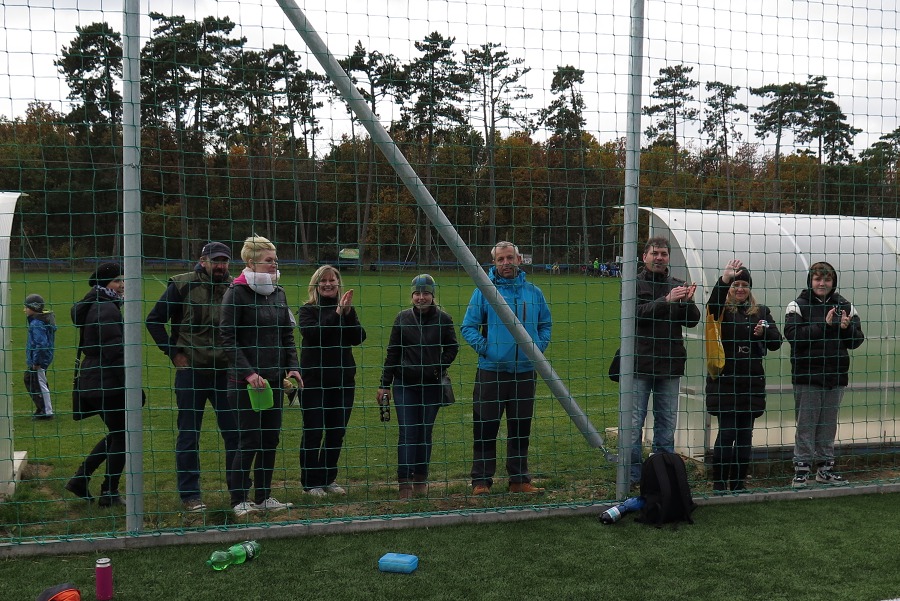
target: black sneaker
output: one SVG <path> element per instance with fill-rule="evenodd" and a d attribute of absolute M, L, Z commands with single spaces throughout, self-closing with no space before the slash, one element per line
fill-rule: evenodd
<path fill-rule="evenodd" d="M 817 483 L 834 486 L 839 486 L 848 485 L 849 483 L 846 479 L 829 469 L 818 469 L 815 479 Z"/>

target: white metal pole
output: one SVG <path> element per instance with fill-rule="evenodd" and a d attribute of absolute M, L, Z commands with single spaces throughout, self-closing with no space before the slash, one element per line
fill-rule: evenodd
<path fill-rule="evenodd" d="M 143 530 L 143 477 L 142 364 L 143 318 L 140 169 L 140 0 L 125 0 L 123 36 L 123 198 L 124 272 L 125 280 L 124 327 L 126 394 L 126 528 L 129 533 Z"/>
<path fill-rule="evenodd" d="M 633 381 L 636 295 L 638 211 L 639 201 L 640 148 L 643 71 L 644 19 L 644 0 L 633 0 L 631 8 L 630 60 L 626 141 L 626 161 L 625 172 L 622 290 L 621 317 L 621 359 L 619 432 L 618 442 L 619 456 L 617 479 L 617 499 L 628 496 L 631 464 L 630 449 L 636 432 L 632 425 L 632 417 L 634 410 Z"/>

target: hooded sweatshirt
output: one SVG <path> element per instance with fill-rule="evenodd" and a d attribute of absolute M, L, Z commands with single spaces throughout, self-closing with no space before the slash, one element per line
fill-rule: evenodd
<path fill-rule="evenodd" d="M 837 274 L 834 268 L 834 286 L 826 298 L 821 298 L 812 291 L 812 273 L 808 274 L 806 287 L 795 300 L 787 306 L 784 333 L 791 346 L 792 383 L 830 388 L 847 386 L 850 361 L 848 350 L 857 348 L 865 341 L 860 318 L 853 304 L 837 292 L 838 286 Z M 845 329 L 840 327 L 840 314 L 844 310 L 850 315 L 850 325 Z M 837 316 L 830 325 L 826 323 L 826 317 L 831 308 L 836 308 Z"/>

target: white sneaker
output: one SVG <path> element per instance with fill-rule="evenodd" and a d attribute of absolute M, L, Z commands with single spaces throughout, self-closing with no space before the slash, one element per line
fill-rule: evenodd
<path fill-rule="evenodd" d="M 345 495 L 347 494 L 346 490 L 342 487 L 334 483 L 332 483 L 324 487 L 324 492 L 330 494 L 341 495 Z"/>
<path fill-rule="evenodd" d="M 285 510 L 294 506 L 292 503 L 282 503 L 273 497 L 270 497 L 261 503 L 254 503 L 253 506 L 256 510 L 269 511 L 276 512 Z"/>
<path fill-rule="evenodd" d="M 320 487 L 316 487 L 303 491 L 307 494 L 314 497 L 323 497 L 327 495 L 324 489 Z"/>
<path fill-rule="evenodd" d="M 233 511 L 236 517 L 241 517 L 250 513 L 258 511 L 258 508 L 252 503 L 248 501 L 245 501 L 238 504 L 233 507 Z"/>

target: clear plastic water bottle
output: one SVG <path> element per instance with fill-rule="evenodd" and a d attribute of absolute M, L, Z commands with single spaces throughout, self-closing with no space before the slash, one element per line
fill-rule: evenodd
<path fill-rule="evenodd" d="M 245 541 L 234 545 L 227 550 L 213 552 L 209 559 L 206 563 L 214 570 L 219 571 L 226 569 L 229 565 L 238 565 L 251 560 L 258 556 L 260 552 L 260 546 L 258 542 L 254 541 Z"/>
<path fill-rule="evenodd" d="M 632 497 L 627 499 L 622 503 L 616 506 L 611 507 L 600 515 L 600 521 L 604 524 L 611 524 L 619 521 L 623 514 L 639 510 L 645 505 L 645 498 L 641 496 L 638 497 Z"/>

